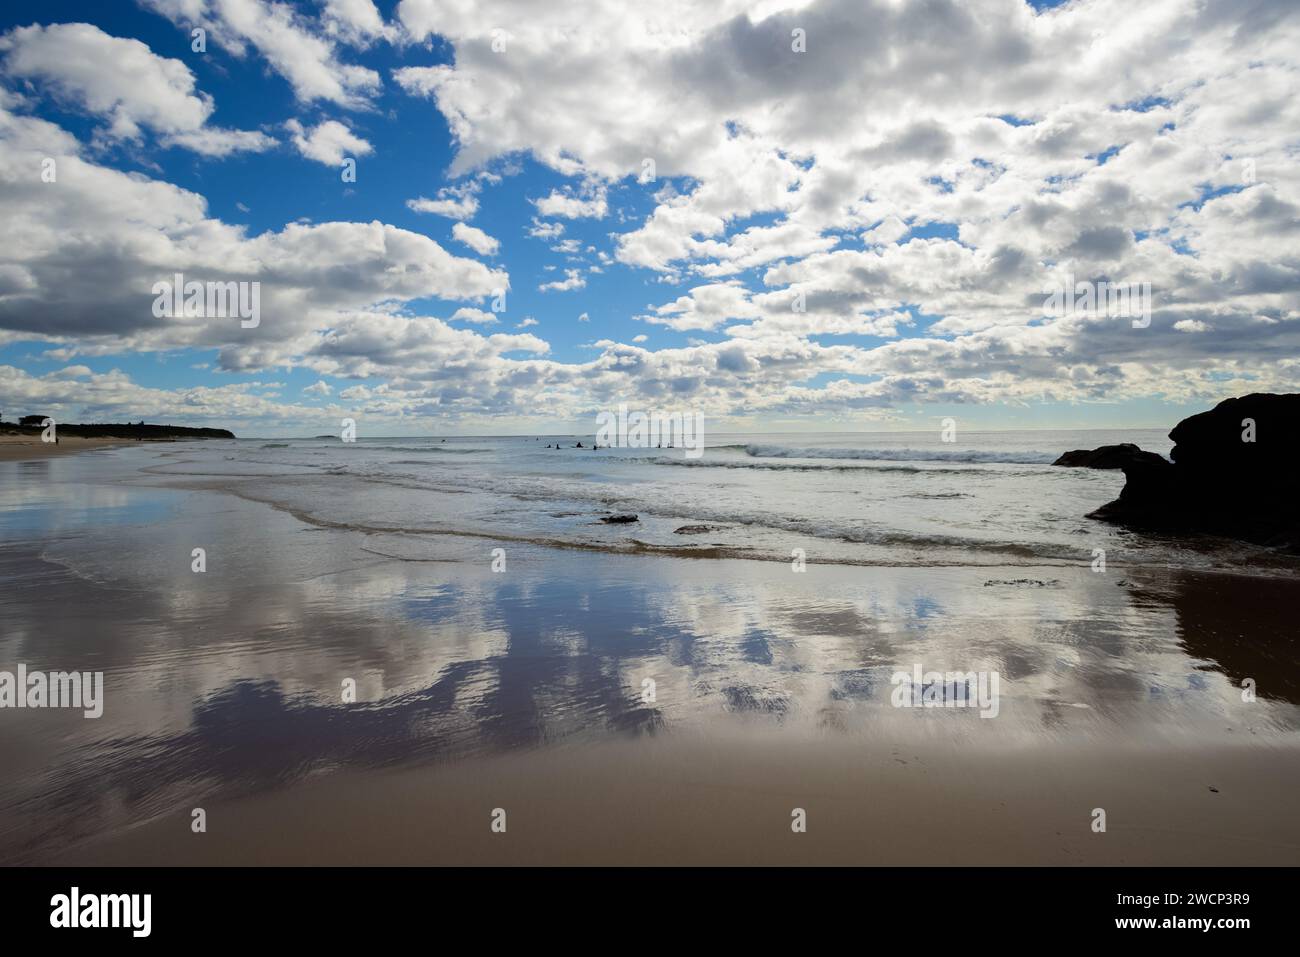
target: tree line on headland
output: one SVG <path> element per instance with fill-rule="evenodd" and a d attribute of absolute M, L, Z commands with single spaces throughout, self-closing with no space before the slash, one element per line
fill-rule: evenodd
<path fill-rule="evenodd" d="M 58 434 L 71 437 L 157 440 L 179 438 L 199 438 L 232 439 L 236 437 L 233 432 L 226 429 L 155 424 L 147 424 L 142 420 L 137 423 L 56 424 Z M 43 431 L 47 415 L 23 415 L 17 423 L 5 422 L 0 416 L 0 430 L 12 433 L 39 434 Z"/>

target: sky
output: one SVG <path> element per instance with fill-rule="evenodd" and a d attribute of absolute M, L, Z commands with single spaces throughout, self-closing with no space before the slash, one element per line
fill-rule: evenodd
<path fill-rule="evenodd" d="M 1285 0 L 1080 0 L 1057 4 L 1002 0 L 716 0 L 707 4 L 440 0 L 118 0 L 5 4 L 0 16 L 0 402 L 6 419 L 37 412 L 63 422 L 139 420 L 228 427 L 245 436 L 316 435 L 354 417 L 360 435 L 495 434 L 589 431 L 603 408 L 702 412 L 711 431 L 895 431 L 936 428 L 949 416 L 966 428 L 1166 427 L 1227 397 L 1254 391 L 1295 391 L 1300 364 L 1300 6 Z M 157 314 L 156 291 L 179 272 L 185 281 L 258 284 L 257 324 L 231 316 Z M 1112 309 L 1044 309 L 1049 289 L 1099 282 L 1150 288 L 1149 324 Z"/>

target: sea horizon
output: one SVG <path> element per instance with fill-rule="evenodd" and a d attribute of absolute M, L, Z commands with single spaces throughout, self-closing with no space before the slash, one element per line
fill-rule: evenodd
<path fill-rule="evenodd" d="M 940 430 L 914 428 L 893 430 L 879 429 L 828 430 L 795 429 L 789 430 L 720 430 L 709 433 L 720 436 L 761 435 L 932 435 Z M 535 431 L 511 433 L 399 433 L 358 436 L 358 440 L 374 440 L 400 438 L 522 438 L 566 436 L 586 437 L 597 433 L 594 427 L 590 432 L 550 431 Z M 1027 432 L 1094 432 L 1111 433 L 1134 432 L 1167 432 L 1169 427 L 1153 426 L 1118 426 L 1101 425 L 1085 427 L 1050 427 L 983 429 L 963 429 L 961 434 L 975 434 Z M 249 435 L 235 436 L 239 440 L 294 439 L 309 440 L 335 436 L 336 432 L 307 435 Z"/>

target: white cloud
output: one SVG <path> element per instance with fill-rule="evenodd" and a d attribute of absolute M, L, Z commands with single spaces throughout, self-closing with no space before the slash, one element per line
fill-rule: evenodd
<path fill-rule="evenodd" d="M 568 291 L 585 287 L 586 282 L 578 269 L 564 269 L 566 279 L 543 284 L 538 286 L 539 291 Z"/>
<path fill-rule="evenodd" d="M 891 214 L 871 229 L 862 234 L 863 242 L 869 245 L 889 244 L 896 242 L 909 233 L 910 227 L 897 216 Z"/>
<path fill-rule="evenodd" d="M 491 312 L 470 307 L 461 307 L 451 317 L 451 321 L 464 321 L 476 324 L 492 324 L 498 322 L 497 316 Z"/>
<path fill-rule="evenodd" d="M 109 123 L 104 135 L 114 139 L 140 140 L 145 126 L 161 136 L 165 145 L 175 145 L 218 158 L 239 151 L 263 151 L 276 143 L 274 139 L 260 132 L 217 129 L 205 125 L 215 107 L 211 97 L 197 90 L 194 75 L 182 61 L 158 56 L 139 40 L 111 36 L 89 23 L 74 23 L 16 28 L 0 38 L 3 74 L 13 79 L 31 81 L 55 99 L 104 118 Z"/>
<path fill-rule="evenodd" d="M 86 355 L 215 347 L 222 368 L 253 369 L 285 364 L 317 362 L 339 348 L 341 329 L 350 328 L 355 343 L 364 325 L 390 322 L 377 308 L 428 297 L 479 303 L 510 285 L 507 273 L 452 254 L 428 237 L 379 222 L 295 224 L 249 237 L 243 228 L 210 218 L 203 197 L 165 182 L 106 168 L 83 158 L 79 144 L 53 123 L 0 111 L 0 174 L 11 186 L 0 190 L 0 216 L 10 240 L 0 251 L 0 280 L 19 294 L 0 294 L 0 330 L 53 343 Z M 255 329 L 242 329 L 238 322 L 178 317 L 161 322 L 153 315 L 154 285 L 178 273 L 200 281 L 259 281 L 262 323 Z M 47 156 L 58 162 L 57 188 L 14 188 Z"/>
<path fill-rule="evenodd" d="M 603 190 L 598 190 L 592 196 L 581 197 L 555 191 L 543 198 L 531 200 L 542 216 L 556 216 L 569 219 L 582 218 L 603 218 L 607 213 L 607 205 L 606 196 Z"/>
<path fill-rule="evenodd" d="M 345 158 L 355 158 L 373 153 L 373 147 L 368 141 L 354 134 L 342 123 L 332 120 L 324 121 L 307 131 L 297 119 L 291 119 L 285 124 L 299 153 L 305 157 L 326 165 L 337 167 L 343 163 Z"/>
<path fill-rule="evenodd" d="M 557 238 L 563 234 L 565 228 L 564 224 L 556 222 L 548 223 L 540 221 L 534 217 L 531 224 L 526 233 L 531 237 L 544 240 L 549 240 Z"/>
<path fill-rule="evenodd" d="M 167 17 L 188 33 L 195 26 L 206 30 L 210 39 L 235 57 L 244 57 L 251 46 L 289 83 L 297 99 L 305 104 L 321 99 L 348 108 L 364 107 L 382 87 L 380 76 L 373 70 L 339 60 L 335 41 L 317 20 L 309 19 L 289 4 L 260 0 L 140 0 L 146 6 Z M 327 22 L 334 25 L 334 32 L 350 39 L 360 36 L 369 21 L 360 3 L 331 3 L 327 10 Z"/>
<path fill-rule="evenodd" d="M 171 134 L 165 138 L 165 144 L 179 146 L 210 157 L 221 158 L 240 152 L 263 152 L 278 144 L 276 139 L 259 131 L 226 130 L 208 127 L 202 129 Z"/>
<path fill-rule="evenodd" d="M 211 217 L 202 196 L 144 176 L 127 176 L 90 161 L 66 131 L 21 114 L 51 80 L 35 73 L 0 97 L 0 210 L 10 242 L 0 252 L 0 337 L 40 338 L 65 356 L 189 347 L 214 349 L 226 370 L 298 365 L 323 376 L 365 376 L 378 382 L 341 393 L 391 416 L 529 415 L 585 409 L 609 396 L 678 396 L 722 414 L 848 414 L 916 402 L 1120 401 L 1145 395 L 1186 402 L 1240 390 L 1294 389 L 1300 351 L 1300 170 L 1294 162 L 1300 40 L 1294 4 L 1244 4 L 1080 0 L 1040 14 L 1020 0 L 925 4 L 879 0 L 815 0 L 788 5 L 664 0 L 652 25 L 612 0 L 548 7 L 522 1 L 402 0 L 388 25 L 370 2 L 316 4 L 320 17 L 255 0 L 148 0 L 181 24 L 211 23 L 211 40 L 239 56 L 255 52 L 291 81 L 298 98 L 365 107 L 380 86 L 371 71 L 347 72 L 348 48 L 387 40 L 400 22 L 414 63 L 433 32 L 451 46 L 444 65 L 395 70 L 413 112 L 439 110 L 456 147 L 450 175 L 512 175 L 528 156 L 568 180 L 525 208 L 523 229 L 567 256 L 592 257 L 620 281 L 671 289 L 637 319 L 702 337 L 664 350 L 601 339 L 591 362 L 554 362 L 529 316 L 510 333 L 482 335 L 495 316 L 481 307 L 510 277 L 417 234 L 378 222 L 298 224 L 256 235 Z M 264 281 L 263 327 L 253 336 L 207 322 L 155 323 L 142 306 L 159 272 L 175 270 Z M 207 98 L 173 77 L 171 91 L 124 94 L 94 109 L 86 84 L 57 94 L 119 129 L 201 141 Z M 1157 299 L 1149 329 L 1106 315 L 1043 316 L 1043 286 L 1066 278 L 1150 281 Z M 409 208 L 466 221 L 476 215 L 482 178 L 431 182 Z M 607 218 L 606 241 L 562 242 L 565 224 L 547 219 Z M 59 158 L 59 191 L 37 192 L 24 179 L 44 155 Z M 450 321 L 406 313 L 429 295 L 455 301 Z M 583 288 L 588 266 L 574 262 L 544 292 Z M 510 27 L 508 52 L 492 53 L 490 27 Z M 809 53 L 788 52 L 793 25 L 807 29 Z M 654 160 L 656 180 L 638 182 L 645 159 Z M 174 126 L 197 103 L 198 126 Z M 221 131 L 207 132 L 207 150 L 220 150 Z M 165 93 L 182 111 L 150 105 Z"/>
<path fill-rule="evenodd" d="M 119 421 L 134 415 L 150 420 L 238 428 L 241 423 L 266 422 L 289 424 L 317 419 L 321 409 L 276 402 L 271 384 L 253 381 L 213 387 L 196 386 L 172 391 L 142 386 L 120 370 L 97 374 L 84 367 L 66 368 L 38 376 L 12 366 L 0 366 L 0 389 L 16 407 L 38 409 L 62 421 Z"/>
<path fill-rule="evenodd" d="M 460 220 L 472 219 L 478 209 L 477 193 L 480 185 L 473 180 L 456 186 L 446 187 L 439 190 L 436 199 L 419 198 L 407 201 L 407 206 L 417 212 L 434 214 Z"/>
<path fill-rule="evenodd" d="M 720 283 L 695 287 L 685 296 L 655 309 L 654 314 L 641 317 L 647 322 L 667 326 L 679 331 L 692 330 L 711 330 L 728 321 L 744 319 L 758 319 L 764 311 L 752 303 L 748 291 L 737 281 Z"/>
<path fill-rule="evenodd" d="M 492 256 L 496 255 L 500 247 L 500 242 L 483 231 L 462 222 L 456 222 L 451 230 L 453 238 L 474 250 L 481 255 Z"/>
<path fill-rule="evenodd" d="M 365 46 L 378 39 L 398 40 L 398 30 L 385 23 L 373 0 L 324 0 L 324 9 L 322 15 L 326 32 L 352 45 Z"/>

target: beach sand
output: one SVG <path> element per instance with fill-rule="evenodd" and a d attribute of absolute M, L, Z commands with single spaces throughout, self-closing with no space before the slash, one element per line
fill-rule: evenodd
<path fill-rule="evenodd" d="M 137 444 L 134 440 L 110 438 L 87 438 L 72 436 L 60 436 L 59 442 L 43 442 L 39 435 L 17 434 L 0 434 L 0 462 L 26 460 L 64 455 L 87 450 L 114 447 L 126 444 Z"/>
<path fill-rule="evenodd" d="M 1300 863 L 1300 826 L 1293 811 L 1300 778 L 1300 751 L 1284 747 L 1268 753 L 1244 747 L 1174 748 L 1053 742 L 1035 747 L 960 752 L 886 747 L 880 742 L 816 742 L 724 733 L 705 740 L 646 740 L 585 748 L 555 748 L 510 757 L 400 772 L 342 773 L 266 795 L 206 806 L 207 833 L 192 833 L 188 807 L 49 862 L 82 865 L 424 865 L 428 864 L 621 865 L 1293 865 Z M 793 809 L 806 811 L 806 833 L 793 833 Z M 1094 808 L 1106 810 L 1106 832 L 1092 830 Z M 506 833 L 491 831 L 496 808 L 506 811 Z"/>
<path fill-rule="evenodd" d="M 1300 674 L 1293 579 L 1150 567 L 871 567 L 722 560 L 589 553 L 510 544 L 508 571 L 493 573 L 491 540 L 333 528 L 222 491 L 150 487 L 140 465 L 193 458 L 194 448 L 1 465 L 0 575 L 11 587 L 0 609 L 0 666 L 104 671 L 104 717 L 48 709 L 0 713 L 0 862 L 45 864 L 358 863 L 673 864 L 1300 864 L 1300 817 L 1293 812 L 1300 768 Z M 1001 674 L 1000 711 L 904 709 L 891 704 L 891 674 L 913 668 L 993 670 Z M 222 458 L 199 463 L 193 482 L 211 483 Z M 506 810 L 506 834 L 491 832 L 493 808 Z M 794 808 L 807 812 L 807 833 L 790 830 Z M 207 832 L 191 832 L 193 809 L 205 809 Z M 206 571 L 193 571 L 194 548 L 206 549 Z M 1095 809 L 1106 811 L 1106 832 L 1093 831 Z M 341 698 L 345 681 L 356 681 L 356 701 Z"/>

